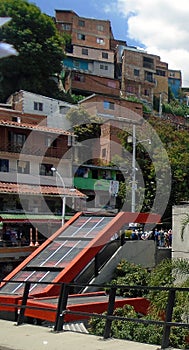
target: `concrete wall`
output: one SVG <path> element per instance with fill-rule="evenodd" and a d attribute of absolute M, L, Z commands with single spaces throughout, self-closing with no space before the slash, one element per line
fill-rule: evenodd
<path fill-rule="evenodd" d="M 163 259 L 170 257 L 171 253 L 170 249 L 157 249 L 155 244 L 153 240 L 149 240 L 145 241 L 128 241 L 121 247 L 116 251 L 112 257 L 100 272 L 98 276 L 91 282 L 98 284 L 111 282 L 112 277 L 115 269 L 122 259 L 126 260 L 131 263 L 138 264 L 146 268 L 152 268 Z M 86 289 L 87 292 L 96 290 L 95 286 L 94 288 L 90 287 Z"/>
<path fill-rule="evenodd" d="M 73 56 L 75 56 L 79 58 L 86 59 L 90 59 L 90 61 L 92 60 L 99 61 L 103 62 L 107 64 L 110 63 L 114 64 L 114 52 L 109 50 L 101 50 L 93 48 L 87 47 L 88 51 L 88 55 L 83 55 L 82 53 L 82 49 L 86 47 L 84 46 L 78 46 L 74 45 L 73 48 Z M 102 52 L 109 54 L 107 58 L 103 58 L 102 56 Z"/>
<path fill-rule="evenodd" d="M 11 96 L 8 101 L 14 105 L 14 109 L 21 111 L 26 114 L 30 114 L 34 117 L 35 115 L 35 123 L 38 117 L 40 125 L 44 125 L 44 120 L 48 127 L 65 129 L 66 130 L 70 129 L 70 124 L 66 117 L 66 115 L 70 108 L 77 108 L 76 106 L 68 103 L 64 101 L 58 100 L 52 98 L 29 92 L 22 90 Z M 42 104 L 42 110 L 34 110 L 34 102 Z M 29 122 L 29 116 L 25 117 L 26 116 L 22 117 L 22 122 L 27 121 Z M 32 117 L 30 117 L 30 121 L 32 121 Z"/>

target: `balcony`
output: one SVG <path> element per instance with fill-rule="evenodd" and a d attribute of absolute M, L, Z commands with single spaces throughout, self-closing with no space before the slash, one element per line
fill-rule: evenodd
<path fill-rule="evenodd" d="M 149 62 L 144 61 L 143 64 L 143 68 L 148 68 L 146 69 L 154 70 L 155 68 L 154 67 L 154 63 L 150 62 Z"/>
<path fill-rule="evenodd" d="M 101 179 L 97 179 L 78 177 L 74 177 L 74 186 L 79 189 L 81 190 L 85 190 L 102 191 L 109 191 L 110 185 L 110 181 L 112 180 Z"/>
<path fill-rule="evenodd" d="M 15 153 L 19 153 L 38 156 L 43 156 L 55 158 L 60 158 L 67 152 L 67 157 L 66 157 L 68 160 L 68 156 L 69 154 L 69 159 L 71 159 L 71 154 L 72 153 L 66 151 L 69 149 L 64 149 L 60 147 L 50 147 L 39 145 L 28 145 L 24 146 L 16 144 L 10 143 L 3 143 L 1 140 L 0 145 L 0 152 Z"/>
<path fill-rule="evenodd" d="M 154 78 L 150 77 L 146 77 L 143 79 L 149 83 L 154 84 L 152 85 L 156 84 L 156 80 Z"/>

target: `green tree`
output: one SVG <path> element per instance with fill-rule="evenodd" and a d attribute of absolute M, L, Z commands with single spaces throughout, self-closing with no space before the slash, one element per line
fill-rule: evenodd
<path fill-rule="evenodd" d="M 158 134 L 167 152 L 169 159 L 171 167 L 172 175 L 172 186 L 170 200 L 170 205 L 178 204 L 183 200 L 188 200 L 189 196 L 189 137 L 188 130 L 181 129 L 176 127 L 170 123 L 154 117 L 150 117 L 149 121 L 154 128 Z"/>
<path fill-rule="evenodd" d="M 100 125 L 102 121 L 101 119 L 95 116 L 90 115 L 86 110 L 80 107 L 78 108 L 73 108 L 69 110 L 66 116 L 66 117 L 70 122 L 75 134 L 78 136 L 78 140 L 79 142 L 93 138 L 99 138 L 100 136 Z"/>
<path fill-rule="evenodd" d="M 156 117 L 150 116 L 148 120 L 156 134 L 158 135 L 161 141 L 162 145 L 167 154 L 171 169 L 171 191 L 166 211 L 164 217 L 171 217 L 171 209 L 172 205 L 179 204 L 181 201 L 189 199 L 189 134 L 187 129 L 179 128 L 168 121 L 166 121 Z M 137 146 L 136 161 L 139 165 L 143 175 L 144 181 L 144 198 L 142 211 L 149 211 L 153 204 L 154 199 L 156 195 L 156 182 L 158 178 L 163 184 L 164 174 L 166 174 L 167 162 L 164 162 L 162 158 L 162 154 L 158 144 L 152 137 L 151 152 L 153 155 L 153 160 L 146 150 L 145 145 L 139 143 Z M 132 145 L 128 144 L 127 139 L 128 135 L 127 131 L 123 131 L 119 133 L 120 142 L 126 150 L 132 153 Z M 140 198 L 141 188 L 138 186 L 136 193 L 136 199 Z M 164 186 L 161 200 L 163 201 L 163 196 L 166 189 Z M 154 164 L 157 166 L 155 170 Z M 158 168 L 158 174 L 156 171 Z"/>
<path fill-rule="evenodd" d="M 7 98 L 11 94 L 21 89 L 53 97 L 57 97 L 59 91 L 56 79 L 61 72 L 62 66 L 61 62 L 64 56 L 63 46 L 64 42 L 63 38 L 59 35 L 52 18 L 42 13 L 38 7 L 30 3 L 26 0 L 1 0 L 0 5 L 0 17 L 10 17 L 13 19 L 3 26 L 0 32 L 0 41 L 4 41 L 13 45 L 20 55 L 3 58 L 0 62 L 0 70 L 1 74 L 0 81 L 0 99 L 5 102 Z"/>

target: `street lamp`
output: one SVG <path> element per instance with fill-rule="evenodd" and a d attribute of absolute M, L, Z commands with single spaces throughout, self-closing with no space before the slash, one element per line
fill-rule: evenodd
<path fill-rule="evenodd" d="M 132 142 L 133 149 L 132 152 L 132 191 L 131 208 L 131 212 L 135 212 L 136 200 L 136 191 L 137 187 L 136 178 L 136 147 L 137 143 L 140 143 L 148 141 L 149 144 L 151 144 L 151 140 L 150 139 L 142 140 L 137 142 L 136 139 L 136 126 L 137 125 L 133 124 L 132 135 L 132 137 L 129 136 L 127 140 L 128 140 L 129 143 Z"/>
<path fill-rule="evenodd" d="M 64 225 L 65 219 L 65 213 L 66 199 L 65 195 L 63 195 L 61 196 L 62 200 L 62 226 Z M 62 184 L 62 187 L 65 188 L 65 184 L 63 179 L 62 177 L 55 167 L 52 167 L 51 170 L 56 173 L 60 180 Z"/>

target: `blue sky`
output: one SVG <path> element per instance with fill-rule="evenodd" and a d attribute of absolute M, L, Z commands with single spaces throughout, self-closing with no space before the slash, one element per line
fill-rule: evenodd
<path fill-rule="evenodd" d="M 138 47 L 143 48 L 150 54 L 158 55 L 162 61 L 167 62 L 169 69 L 181 70 L 182 74 L 183 87 L 189 87 L 189 11 L 188 0 L 98 0 L 88 1 L 84 0 L 27 0 L 35 4 L 45 13 L 52 16 L 55 16 L 55 9 L 66 9 L 75 11 L 79 16 L 84 17 L 95 18 L 105 20 L 110 20 L 115 39 L 125 40 L 128 45 L 134 45 Z"/>

